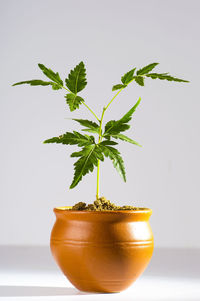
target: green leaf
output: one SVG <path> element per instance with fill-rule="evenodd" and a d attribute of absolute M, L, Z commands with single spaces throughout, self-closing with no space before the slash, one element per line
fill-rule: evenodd
<path fill-rule="evenodd" d="M 30 84 L 32 86 L 36 86 L 40 85 L 43 86 L 52 85 L 52 82 L 48 82 L 36 79 L 32 80 L 18 82 L 12 85 L 13 86 L 24 84 Z"/>
<path fill-rule="evenodd" d="M 86 127 L 86 129 L 82 129 L 82 131 L 86 131 L 95 133 L 99 134 L 99 125 L 96 123 L 92 121 L 84 119 L 72 119 L 74 120 L 81 124 L 82 126 Z"/>
<path fill-rule="evenodd" d="M 135 105 L 118 121 L 120 121 L 124 123 L 126 123 L 130 121 L 132 117 L 132 113 L 133 114 L 140 103 L 141 102 L 141 98 L 139 98 Z"/>
<path fill-rule="evenodd" d="M 135 79 L 136 83 L 140 85 L 140 86 L 144 86 L 144 78 L 142 76 L 139 76 L 135 77 Z"/>
<path fill-rule="evenodd" d="M 70 74 L 69 74 L 67 79 L 65 79 L 66 85 L 70 91 L 76 94 L 82 90 L 84 89 L 87 84 L 86 77 L 86 71 L 85 66 L 83 62 L 80 62 L 74 69 L 70 71 Z"/>
<path fill-rule="evenodd" d="M 53 82 L 47 82 L 42 80 L 34 79 L 35 80 L 30 80 L 26 81 L 18 82 L 12 85 L 13 86 L 24 84 L 28 84 L 32 86 L 46 86 L 51 85 L 53 90 L 57 90 L 62 88 L 61 87 Z"/>
<path fill-rule="evenodd" d="M 174 77 L 173 77 L 167 73 L 157 74 L 159 73 L 150 73 L 145 75 L 147 76 L 145 77 L 149 77 L 153 79 L 167 80 L 169 81 L 184 82 L 189 82 L 189 81 L 181 79 Z"/>
<path fill-rule="evenodd" d="M 72 93 L 69 93 L 65 96 L 67 104 L 69 105 L 70 111 L 73 111 L 77 109 L 82 102 L 84 102 L 84 99 L 83 98 Z"/>
<path fill-rule="evenodd" d="M 119 151 L 116 149 L 108 145 L 106 145 L 102 143 L 99 144 L 99 145 L 101 149 L 105 156 L 111 159 L 113 163 L 113 165 L 116 169 L 119 174 L 123 179 L 126 183 L 126 175 L 125 171 L 124 162 L 121 156 Z"/>
<path fill-rule="evenodd" d="M 59 143 L 69 145 L 74 145 L 83 146 L 90 145 L 95 143 L 94 137 L 93 136 L 83 135 L 75 131 L 72 132 L 74 133 L 68 132 L 67 132 L 64 134 L 57 137 L 55 137 L 45 140 L 44 143 Z"/>
<path fill-rule="evenodd" d="M 80 157 L 85 156 L 86 153 L 87 155 L 87 151 L 91 148 L 89 147 L 87 146 L 95 146 L 95 153 L 97 157 L 97 159 L 99 159 L 103 161 L 104 160 L 103 155 L 101 149 L 100 149 L 98 144 L 92 145 L 93 144 L 86 146 L 81 150 L 82 151 L 72 153 L 71 156 L 72 157 Z"/>
<path fill-rule="evenodd" d="M 112 88 L 112 91 L 118 90 L 126 87 L 128 85 L 120 84 L 116 84 L 118 85 L 114 85 Z"/>
<path fill-rule="evenodd" d="M 60 84 L 52 83 L 52 84 L 52 89 L 54 90 L 58 90 L 63 88 L 59 85 Z"/>
<path fill-rule="evenodd" d="M 94 166 L 97 166 L 98 164 L 98 159 L 102 161 L 104 160 L 104 158 L 101 150 L 99 146 L 97 145 L 88 145 L 90 146 L 85 146 L 80 152 L 76 152 L 71 155 L 71 157 L 80 157 L 74 164 L 74 169 L 75 171 L 73 180 L 71 186 L 70 184 L 70 189 L 74 188 L 82 179 L 82 177 L 86 175 L 88 173 L 93 171 L 94 170 Z"/>
<path fill-rule="evenodd" d="M 59 85 L 59 86 L 63 87 L 63 82 L 60 77 L 59 74 L 60 73 L 56 73 L 54 72 L 50 69 L 46 67 L 42 64 L 38 64 L 39 67 L 46 76 L 53 81 Z"/>
<path fill-rule="evenodd" d="M 142 68 L 137 71 L 137 75 L 144 75 L 148 73 L 156 67 L 159 63 L 152 63 Z"/>
<path fill-rule="evenodd" d="M 105 131 L 103 136 L 109 135 L 109 136 L 113 134 L 117 134 L 124 131 L 128 130 L 130 127 L 131 126 L 127 124 L 119 121 L 112 120 L 108 122 L 107 122 L 105 126 Z"/>
<path fill-rule="evenodd" d="M 134 77 L 134 75 L 133 77 L 136 68 L 135 68 L 131 70 L 121 77 L 121 80 L 124 85 L 126 85 L 132 81 Z"/>
<path fill-rule="evenodd" d="M 131 120 L 132 116 L 132 115 L 135 111 L 141 100 L 141 98 L 139 98 L 139 99 L 135 105 L 119 120 L 118 121 L 112 120 L 108 122 L 105 126 L 105 130 L 103 136 L 105 137 L 109 137 L 109 136 L 118 134 L 121 132 L 128 130 L 130 127 L 130 125 L 126 124 Z"/>
<path fill-rule="evenodd" d="M 112 137 L 116 139 L 120 139 L 124 141 L 128 142 L 141 147 L 141 145 L 137 142 L 126 136 L 122 134 L 118 134 L 114 135 L 111 135 Z"/>
<path fill-rule="evenodd" d="M 100 143 L 100 144 L 105 146 L 110 145 L 115 145 L 119 144 L 114 141 L 109 140 L 105 140 Z"/>
<path fill-rule="evenodd" d="M 99 131 L 97 129 L 87 128 L 86 129 L 82 129 L 82 131 L 92 133 L 99 134 Z"/>

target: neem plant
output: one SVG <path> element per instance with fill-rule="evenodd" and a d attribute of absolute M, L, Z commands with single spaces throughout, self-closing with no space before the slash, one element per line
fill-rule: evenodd
<path fill-rule="evenodd" d="M 74 177 L 69 189 L 71 189 L 77 186 L 77 185 L 88 172 L 93 172 L 95 165 L 97 168 L 97 180 L 96 199 L 105 202 L 105 199 L 99 198 L 99 183 L 100 161 L 104 161 L 104 157 L 109 157 L 112 161 L 114 166 L 125 182 L 126 178 L 124 163 L 120 153 L 115 147 L 118 143 L 115 141 L 119 139 L 135 145 L 140 146 L 140 144 L 121 133 L 130 128 L 129 122 L 131 121 L 133 113 L 134 113 L 141 100 L 140 98 L 132 108 L 119 120 L 112 120 L 106 123 L 104 130 L 103 129 L 103 118 L 106 111 L 117 96 L 130 84 L 134 82 L 141 86 L 144 86 L 144 79 L 147 78 L 181 82 L 188 82 L 188 81 L 174 77 L 166 73 L 153 73 L 151 72 L 159 63 L 153 63 L 137 70 L 134 68 L 121 77 L 121 83 L 113 86 L 111 91 L 118 91 L 106 106 L 103 107 L 102 113 L 100 119 L 88 105 L 87 105 L 85 101 L 78 93 L 84 89 L 87 84 L 86 77 L 86 71 L 84 63 L 80 62 L 69 74 L 65 81 L 65 86 L 58 73 L 54 73 L 51 69 L 46 68 L 43 64 L 38 64 L 39 67 L 50 81 L 45 81 L 36 79 L 15 83 L 13 86 L 24 84 L 29 84 L 32 86 L 51 86 L 53 90 L 65 89 L 67 93 L 65 96 L 66 102 L 69 106 L 70 111 L 76 110 L 82 104 L 90 111 L 96 120 L 96 122 L 84 119 L 72 119 L 84 127 L 82 131 L 97 134 L 97 139 L 92 135 L 83 134 L 76 131 L 68 132 L 57 137 L 45 140 L 44 143 L 59 143 L 69 145 L 76 145 L 82 148 L 80 152 L 72 152 L 71 157 L 79 158 L 74 164 Z M 76 208 L 79 209 L 80 205 Z"/>

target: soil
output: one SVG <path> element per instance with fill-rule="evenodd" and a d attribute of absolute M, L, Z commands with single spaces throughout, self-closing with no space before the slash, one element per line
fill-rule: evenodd
<path fill-rule="evenodd" d="M 95 200 L 93 204 L 87 204 L 83 202 L 79 202 L 73 206 L 71 207 L 73 208 L 67 210 L 91 211 L 105 211 L 110 210 L 114 211 L 123 210 L 137 210 L 142 209 L 137 207 L 131 206 L 126 206 L 128 205 L 122 206 L 118 206 L 113 203 L 111 203 L 111 201 L 106 199 L 105 197 L 100 197 L 99 199 Z"/>

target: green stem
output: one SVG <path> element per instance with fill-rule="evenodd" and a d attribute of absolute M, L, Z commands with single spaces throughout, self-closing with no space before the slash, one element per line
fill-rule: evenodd
<path fill-rule="evenodd" d="M 114 96 L 110 101 L 107 106 L 103 108 L 103 110 L 100 122 L 99 134 L 98 145 L 101 142 L 102 138 L 102 125 L 103 119 L 105 112 L 114 100 L 125 87 L 123 88 L 121 88 Z M 96 199 L 100 198 L 99 197 L 99 183 L 100 167 L 100 161 L 98 158 L 97 171 L 97 184 Z M 127 85 L 131 83 L 134 79 L 130 81 Z"/>
<path fill-rule="evenodd" d="M 86 105 L 86 103 L 82 101 L 82 103 L 94 116 L 98 121 L 99 123 L 100 121 L 99 119 L 96 115 L 88 105 Z"/>
<path fill-rule="evenodd" d="M 100 161 L 98 158 L 97 171 L 97 187 L 96 196 L 96 200 L 100 199 L 99 198 L 99 181 L 100 167 Z"/>
<path fill-rule="evenodd" d="M 113 101 L 124 88 L 121 88 L 114 96 L 108 104 L 105 109 L 106 111 L 107 109 Z"/>
<path fill-rule="evenodd" d="M 71 91 L 65 87 L 63 85 L 62 88 L 63 88 L 69 92 L 70 94 L 71 92 Z"/>
<path fill-rule="evenodd" d="M 101 119 L 100 122 L 99 132 L 98 145 L 101 142 L 102 138 L 102 123 L 104 115 L 106 109 L 104 106 L 102 113 Z M 100 161 L 98 158 L 97 173 L 97 185 L 96 198 L 98 201 L 99 197 L 99 182 L 100 166 Z"/>
<path fill-rule="evenodd" d="M 102 123 L 105 111 L 106 111 L 106 109 L 104 106 L 102 113 L 101 120 L 100 121 L 99 134 L 98 145 L 101 141 L 102 137 Z"/>
<path fill-rule="evenodd" d="M 124 88 L 125 90 L 125 87 L 124 87 L 120 89 L 114 96 L 111 100 L 106 107 L 106 110 L 108 108 L 113 101 Z M 131 82 L 135 80 L 135 78 L 134 78 L 125 86 L 127 87 Z"/>
<path fill-rule="evenodd" d="M 89 110 L 98 121 L 99 122 L 100 122 L 99 118 L 97 116 L 87 104 L 83 101 L 81 103 Z M 72 93 L 70 90 L 63 86 L 61 87 L 63 88 L 69 92 L 70 93 Z"/>

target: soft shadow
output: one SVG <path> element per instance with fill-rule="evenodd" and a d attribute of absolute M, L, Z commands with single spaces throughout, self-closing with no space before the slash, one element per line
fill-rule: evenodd
<path fill-rule="evenodd" d="M 82 295 L 87 295 L 91 293 L 81 292 L 74 288 L 64 287 L 49 287 L 29 286 L 0 286 L 0 297 L 5 296 L 9 297 L 16 296 L 14 297 L 31 296 L 63 296 Z"/>

